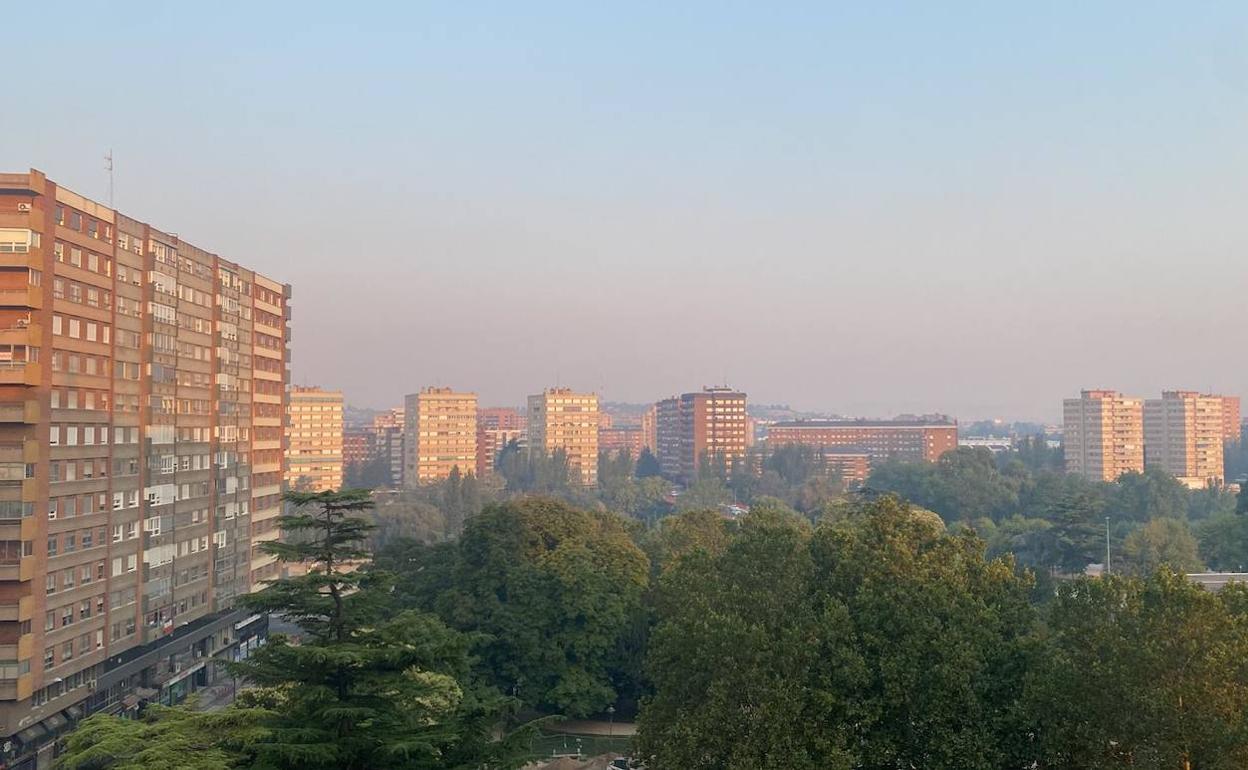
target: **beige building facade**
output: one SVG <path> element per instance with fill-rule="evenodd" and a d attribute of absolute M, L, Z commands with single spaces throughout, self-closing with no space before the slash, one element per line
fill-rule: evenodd
<path fill-rule="evenodd" d="M 1063 403 L 1064 448 L 1067 471 L 1095 481 L 1115 481 L 1126 472 L 1143 472 L 1145 465 L 1144 438 L 1144 404 L 1141 398 L 1127 397 L 1113 390 L 1084 390 L 1079 398 L 1067 399 Z"/>
<path fill-rule="evenodd" d="M 1203 395 L 1194 391 L 1164 391 L 1161 399 L 1148 399 L 1144 406 L 1145 466 L 1158 468 L 1171 474 L 1189 488 L 1200 489 L 1211 485 L 1220 487 L 1224 481 L 1223 449 L 1224 443 L 1224 397 L 1214 395 Z"/>
<path fill-rule="evenodd" d="M 344 397 L 342 391 L 332 391 L 319 388 L 294 386 L 289 390 L 288 411 L 287 482 L 290 489 L 315 492 L 342 489 L 344 479 L 343 434 Z"/>
<path fill-rule="evenodd" d="M 599 403 L 597 395 L 592 393 L 578 393 L 566 388 L 554 388 L 528 397 L 528 451 L 540 451 L 550 455 L 559 449 L 566 454 L 571 481 L 588 487 L 597 485 L 597 469 L 599 418 Z"/>
<path fill-rule="evenodd" d="M 408 395 L 405 400 L 404 478 L 406 486 L 417 486 L 436 482 L 448 478 L 456 468 L 461 475 L 475 474 L 477 470 L 477 397 L 475 393 L 457 392 L 450 388 L 426 387 L 418 393 Z"/>

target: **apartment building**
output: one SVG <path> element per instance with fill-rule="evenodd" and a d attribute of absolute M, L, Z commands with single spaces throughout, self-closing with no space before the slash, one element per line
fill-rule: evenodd
<path fill-rule="evenodd" d="M 374 435 L 365 429 L 344 427 L 343 436 L 343 461 L 344 469 L 354 466 L 361 466 L 368 463 L 374 453 Z"/>
<path fill-rule="evenodd" d="M 406 454 L 404 474 L 406 486 L 413 487 L 436 482 L 448 478 L 456 468 L 461 475 L 475 473 L 477 466 L 477 396 L 473 393 L 459 392 L 443 387 L 426 387 L 418 393 L 405 396 L 405 432 L 404 445 Z"/>
<path fill-rule="evenodd" d="M 724 387 L 707 387 L 700 391 L 687 393 L 658 402 L 655 406 L 658 458 L 662 471 L 669 477 L 689 481 L 696 477 L 703 463 L 710 463 L 730 474 L 734 463 L 744 456 L 748 445 L 746 405 L 746 394 Z"/>
<path fill-rule="evenodd" d="M 610 427 L 599 427 L 599 450 L 614 456 L 621 452 L 627 452 L 634 461 L 640 456 L 644 446 L 644 433 L 641 425 L 632 425 L 615 423 Z"/>
<path fill-rule="evenodd" d="M 1222 401 L 1222 434 L 1225 442 L 1240 442 L 1242 437 L 1241 400 L 1239 396 L 1218 396 Z"/>
<path fill-rule="evenodd" d="M 651 405 L 642 415 L 640 420 L 642 435 L 642 447 L 643 451 L 648 450 L 653 454 L 657 454 L 657 405 Z"/>
<path fill-rule="evenodd" d="M 406 461 L 405 443 L 406 425 L 405 408 L 396 408 L 375 416 L 370 430 L 373 448 L 377 456 L 383 458 L 388 466 L 391 486 L 400 488 L 404 486 L 404 468 Z"/>
<path fill-rule="evenodd" d="M 1193 391 L 1164 391 L 1160 399 L 1147 399 L 1143 405 L 1145 468 L 1158 468 L 1173 475 L 1186 486 L 1195 489 L 1222 485 L 1224 481 L 1223 451 L 1225 436 L 1223 417 L 1224 398 L 1216 395 L 1202 395 Z"/>
<path fill-rule="evenodd" d="M 937 417 L 929 419 L 870 420 L 866 419 L 814 419 L 777 422 L 767 427 L 767 445 L 772 448 L 792 444 L 821 448 L 844 448 L 857 449 L 869 456 L 873 463 L 892 459 L 909 462 L 934 462 L 944 453 L 956 448 L 958 440 L 956 422 Z"/>
<path fill-rule="evenodd" d="M 290 288 L 66 189 L 34 171 L 0 174 L 0 534 L 0 762 L 6 767 L 47 767 L 57 738 L 89 713 L 132 711 L 144 701 L 175 702 L 219 676 L 221 660 L 239 658 L 263 631 L 268 619 L 234 610 L 234 599 L 277 571 L 274 559 L 257 551 L 257 542 L 276 537 L 282 487 Z"/>
<path fill-rule="evenodd" d="M 344 482 L 344 393 L 313 387 L 292 386 L 289 393 L 288 408 L 289 413 L 286 480 L 288 488 L 311 492 L 318 492 L 342 489 Z"/>
<path fill-rule="evenodd" d="M 528 452 L 541 451 L 549 455 L 558 450 L 563 452 L 567 458 L 570 480 L 587 487 L 597 485 L 597 469 L 599 410 L 597 394 L 575 392 L 567 388 L 553 388 L 528 398 L 527 428 Z"/>
<path fill-rule="evenodd" d="M 526 420 L 519 410 L 505 407 L 490 407 L 478 409 L 477 434 L 477 477 L 483 478 L 492 473 L 495 469 L 499 454 L 510 442 L 514 441 L 523 446 L 526 441 Z"/>
<path fill-rule="evenodd" d="M 1098 481 L 1114 481 L 1126 472 L 1142 472 L 1145 466 L 1144 407 L 1142 399 L 1124 396 L 1113 390 L 1084 390 L 1079 398 L 1064 400 L 1063 410 L 1064 448 L 1067 471 Z"/>

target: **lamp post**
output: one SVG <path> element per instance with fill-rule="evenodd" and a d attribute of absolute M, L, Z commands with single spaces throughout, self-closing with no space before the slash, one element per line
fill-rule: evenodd
<path fill-rule="evenodd" d="M 607 708 L 607 712 L 609 719 L 609 728 L 608 735 L 609 739 L 613 737 L 613 718 L 615 711 L 615 707 L 612 705 Z"/>

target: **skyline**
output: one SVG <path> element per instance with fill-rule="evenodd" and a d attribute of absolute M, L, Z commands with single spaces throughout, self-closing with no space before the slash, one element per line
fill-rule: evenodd
<path fill-rule="evenodd" d="M 385 409 L 423 386 L 442 384 L 477 391 L 483 404 L 511 404 L 556 383 L 635 404 L 725 380 L 758 402 L 855 415 L 946 412 L 956 417 L 1057 421 L 1063 399 L 1095 386 L 1146 396 L 1177 387 L 1241 395 L 1248 387 L 1230 335 L 1245 286 L 1239 266 L 1248 228 L 1236 204 L 1246 199 L 1248 56 L 1237 43 L 1248 26 L 1248 10 L 1230 3 L 1187 10 L 1182 19 L 1160 6 L 1106 4 L 1095 9 L 977 8 L 974 14 L 925 7 L 756 9 L 744 6 L 492 8 L 302 7 L 301 25 L 288 25 L 282 8 L 64 5 L 5 10 L 22 35 L 14 55 L 40 65 L 8 86 L 27 117 L 4 124 L 0 169 L 32 168 L 106 203 L 105 152 L 116 158 L 116 208 L 146 215 L 191 241 L 293 284 L 293 383 L 343 389 L 350 404 Z M 40 29 L 57 31 L 56 55 L 48 57 Z M 86 85 L 100 71 L 109 85 Z"/>

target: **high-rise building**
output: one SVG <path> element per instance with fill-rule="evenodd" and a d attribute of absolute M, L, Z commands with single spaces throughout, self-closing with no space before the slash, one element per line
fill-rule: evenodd
<path fill-rule="evenodd" d="M 858 449 L 869 456 L 873 462 L 892 459 L 910 462 L 934 462 L 943 454 L 957 447 L 957 423 L 943 418 L 921 419 L 872 420 L 864 419 L 814 419 L 776 422 L 767 427 L 766 445 L 771 449 L 790 444 L 821 448 L 839 448 Z"/>
<path fill-rule="evenodd" d="M 384 459 L 389 469 L 390 485 L 396 487 L 404 487 L 404 467 L 406 462 L 405 443 L 406 421 L 404 408 L 396 408 L 375 416 L 370 430 L 373 436 L 373 445 L 376 456 Z"/>
<path fill-rule="evenodd" d="M 450 388 L 427 387 L 406 397 L 405 410 L 406 425 L 404 443 L 406 455 L 404 477 L 408 487 L 436 482 L 448 478 L 456 468 L 463 476 L 477 471 L 477 398 L 474 393 L 456 392 Z"/>
<path fill-rule="evenodd" d="M 265 628 L 268 619 L 234 609 L 235 599 L 278 573 L 274 557 L 261 553 L 258 543 L 277 537 L 283 479 L 290 288 L 70 191 L 35 171 L 0 175 L 0 504 L 0 735 L 5 736 L 0 761 L 7 767 L 45 767 L 57 738 L 88 713 L 132 710 L 145 700 L 175 702 L 222 675 L 221 665 Z"/>
<path fill-rule="evenodd" d="M 1140 398 L 1126 397 L 1113 390 L 1084 390 L 1079 398 L 1064 400 L 1064 429 L 1063 444 L 1067 471 L 1098 481 L 1115 481 L 1126 472 L 1142 472 L 1144 468 L 1144 433 L 1143 402 Z"/>
<path fill-rule="evenodd" d="M 631 425 L 615 423 L 610 427 L 599 427 L 599 451 L 608 453 L 613 456 L 626 451 L 634 461 L 640 456 L 643 448 L 643 431 L 641 425 Z"/>
<path fill-rule="evenodd" d="M 374 450 L 373 444 L 374 435 L 366 429 L 354 428 L 344 428 L 343 437 L 343 456 L 344 474 L 346 468 L 362 466 L 368 463 L 373 456 Z"/>
<path fill-rule="evenodd" d="M 597 467 L 599 412 L 597 394 L 577 393 L 567 388 L 553 388 L 528 398 L 527 430 L 528 451 L 552 454 L 558 450 L 563 452 L 567 459 L 570 481 L 586 486 L 595 486 L 597 482 Z"/>
<path fill-rule="evenodd" d="M 1216 396 L 1222 400 L 1222 431 L 1224 442 L 1239 442 L 1242 438 L 1241 401 L 1240 396 Z"/>
<path fill-rule="evenodd" d="M 652 405 L 642 413 L 641 419 L 642 439 L 642 450 L 648 450 L 653 454 L 657 454 L 657 405 Z"/>
<path fill-rule="evenodd" d="M 289 488 L 304 491 L 317 492 L 342 489 L 344 478 L 343 417 L 344 399 L 341 391 L 330 391 L 315 387 L 292 386 L 290 390 L 288 404 L 289 417 L 286 479 Z"/>
<path fill-rule="evenodd" d="M 1164 391 L 1161 399 L 1147 399 L 1144 405 L 1144 451 L 1145 467 L 1155 467 L 1170 473 L 1189 488 L 1200 489 L 1210 485 L 1221 486 L 1224 480 L 1223 449 L 1224 444 L 1223 397 L 1199 394 L 1193 391 Z"/>
<path fill-rule="evenodd" d="M 496 465 L 499 454 L 510 442 L 514 441 L 523 446 L 525 442 L 525 419 L 518 409 L 504 407 L 491 407 L 478 409 L 477 432 L 477 477 L 483 478 L 492 473 Z"/>
<path fill-rule="evenodd" d="M 745 455 L 747 444 L 746 394 L 723 387 L 712 387 L 670 398 L 656 404 L 658 459 L 665 475 L 686 480 L 695 478 L 704 462 L 721 467 L 725 473 L 730 473 L 734 462 Z"/>

